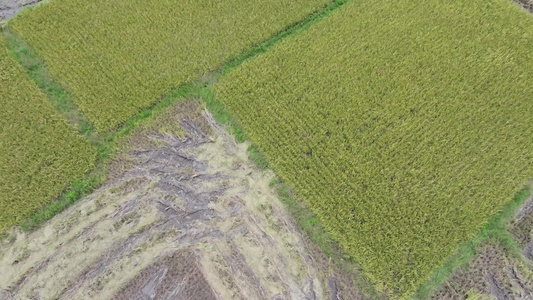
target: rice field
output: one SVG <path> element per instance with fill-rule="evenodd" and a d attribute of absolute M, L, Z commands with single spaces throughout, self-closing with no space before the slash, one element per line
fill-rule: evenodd
<path fill-rule="evenodd" d="M 55 198 L 66 188 L 92 168 L 96 157 L 95 152 L 87 141 L 76 132 L 53 107 L 36 85 L 28 76 L 7 50 L 3 36 L 0 36 L 0 219 L 0 233 L 10 228 L 35 212 Z"/>
<path fill-rule="evenodd" d="M 150 107 L 173 89 L 197 79 L 254 46 L 327 5 L 332 0 L 273 0 L 268 2 L 248 0 L 231 1 L 185 0 L 174 1 L 166 0 L 121 0 L 113 1 L 55 0 L 23 13 L 9 23 L 10 29 L 31 46 L 45 62 L 52 77 L 73 95 L 75 102 L 99 132 L 110 131 L 138 113 L 143 108 Z"/>
<path fill-rule="evenodd" d="M 470 238 L 521 189 L 533 174 L 533 18 L 515 4 L 500 0 L 471 0 L 467 1 L 433 0 L 427 1 L 400 0 L 396 1 L 353 1 L 304 32 L 285 40 L 265 54 L 244 64 L 224 77 L 215 88 L 215 96 L 236 118 L 249 138 L 266 157 L 270 165 L 310 206 L 348 255 L 358 261 L 376 287 L 393 298 L 408 298 L 436 267 L 455 251 L 460 243 Z"/>

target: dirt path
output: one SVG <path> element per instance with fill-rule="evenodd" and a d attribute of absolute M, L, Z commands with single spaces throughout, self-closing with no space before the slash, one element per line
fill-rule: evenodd
<path fill-rule="evenodd" d="M 21 10 L 27 7 L 31 7 L 37 4 L 43 0 L 0 0 L 0 22 L 3 21 L 7 20 L 13 17 Z"/>
<path fill-rule="evenodd" d="M 247 144 L 236 145 L 228 135 L 216 125 L 208 113 L 203 112 L 204 126 L 189 118 L 182 118 L 180 124 L 186 133 L 185 137 L 157 134 L 143 137 L 159 146 L 132 151 L 128 155 L 134 167 L 30 235 L 17 232 L 0 246 L 0 299 L 252 299 L 335 299 L 344 293 L 354 299 L 353 291 L 339 291 L 336 282 L 341 279 L 327 266 L 316 261 L 325 261 L 311 252 L 280 202 L 269 186 L 273 174 L 258 170 L 247 160 Z M 209 137 L 202 128 L 207 127 L 213 128 Z M 330 295 L 329 287 L 334 289 L 334 295 Z"/>

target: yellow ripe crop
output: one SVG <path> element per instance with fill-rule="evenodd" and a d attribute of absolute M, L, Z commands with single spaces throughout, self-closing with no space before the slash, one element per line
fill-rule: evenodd
<path fill-rule="evenodd" d="M 56 197 L 73 182 L 92 169 L 96 156 L 94 151 L 86 140 L 76 133 L 75 129 L 66 122 L 50 103 L 7 50 L 3 36 L 0 36 L 0 232 L 3 232 L 38 210 Z"/>
<path fill-rule="evenodd" d="M 9 23 L 11 29 L 30 45 L 45 62 L 53 78 L 74 96 L 74 100 L 89 120 L 101 132 L 108 131 L 135 115 L 142 109 L 154 104 L 163 96 L 181 85 L 186 84 L 219 67 L 225 62 L 237 57 L 244 51 L 329 4 L 332 0 L 271 0 L 267 1 L 247 0 L 232 1 L 210 0 L 114 0 L 55 0 L 21 15 Z"/>
<path fill-rule="evenodd" d="M 492 0 L 431 0 L 427 1 L 397 0 L 393 1 L 353 1 L 301 34 L 285 40 L 265 54 L 244 64 L 221 80 L 215 89 L 215 97 L 234 113 L 250 139 L 266 157 L 270 165 L 309 205 L 348 254 L 356 259 L 377 287 L 395 297 L 408 297 L 462 242 L 472 237 L 491 216 L 500 210 L 533 174 L 533 18 L 508 1 Z"/>

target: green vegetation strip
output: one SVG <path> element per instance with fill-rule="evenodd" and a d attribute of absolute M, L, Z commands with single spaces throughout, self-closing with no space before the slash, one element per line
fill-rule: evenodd
<path fill-rule="evenodd" d="M 49 102 L 44 95 L 7 50 L 4 38 L 0 35 L 0 223 L 0 232 L 3 232 L 41 209 L 41 207 L 55 198 L 66 188 L 93 168 L 96 154 L 88 142 L 79 135 L 73 127 L 68 124 Z"/>
<path fill-rule="evenodd" d="M 196 1 L 124 0 L 111 1 L 55 0 L 23 13 L 8 23 L 9 27 L 33 48 L 46 64 L 52 77 L 69 92 L 84 114 L 100 133 L 113 129 L 139 113 L 141 109 L 149 107 L 176 88 L 202 76 L 244 53 L 244 51 L 303 19 L 314 12 L 323 9 L 331 0 L 289 0 L 256 1 L 252 0 L 222 1 L 200 0 Z"/>
<path fill-rule="evenodd" d="M 380 290 L 394 297 L 410 297 L 435 269 L 465 241 L 473 237 L 491 217 L 502 209 L 533 175 L 533 107 L 532 96 L 533 60 L 531 56 L 533 19 L 513 4 L 501 0 L 466 1 L 434 0 L 423 3 L 404 0 L 391 2 L 351 2 L 301 34 L 285 40 L 265 54 L 245 63 L 222 79 L 215 89 L 215 95 L 238 119 L 246 134 L 266 158 L 269 164 L 308 204 L 347 253 L 361 263 L 363 269 Z"/>
<path fill-rule="evenodd" d="M 73 103 L 72 98 L 61 86 L 52 80 L 43 62 L 37 56 L 31 48 L 18 37 L 12 33 L 6 28 L 0 30 L 4 36 L 7 44 L 7 47 L 29 76 L 47 97 L 58 112 L 62 114 L 65 119 L 72 125 L 77 128 L 79 132 L 91 140 L 96 135 L 94 129 L 79 110 L 77 106 Z"/>

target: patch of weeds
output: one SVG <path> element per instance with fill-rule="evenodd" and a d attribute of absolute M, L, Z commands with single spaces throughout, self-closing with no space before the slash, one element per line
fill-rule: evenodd
<path fill-rule="evenodd" d="M 94 145 L 98 136 L 93 127 L 86 119 L 83 114 L 74 103 L 70 94 L 62 87 L 53 80 L 48 72 L 45 64 L 27 44 L 6 28 L 2 32 L 7 42 L 8 49 L 15 58 L 23 67 L 26 72 L 33 80 L 54 106 L 58 112 L 60 112 L 68 122 L 72 125 Z"/>
<path fill-rule="evenodd" d="M 259 151 L 256 146 L 252 145 L 251 144 L 248 148 L 248 152 L 249 158 L 259 169 L 264 170 L 268 168 L 268 163 L 266 159 Z"/>

